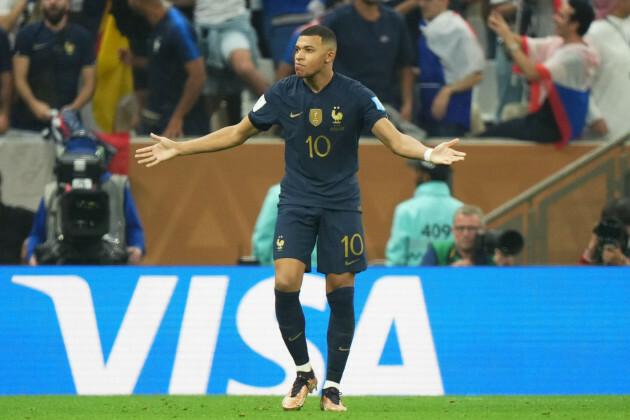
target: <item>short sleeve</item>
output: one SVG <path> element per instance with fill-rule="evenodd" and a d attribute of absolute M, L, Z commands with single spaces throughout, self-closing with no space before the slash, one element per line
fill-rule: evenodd
<path fill-rule="evenodd" d="M 363 128 L 371 131 L 375 123 L 382 118 L 387 118 L 387 114 L 383 105 L 375 94 L 365 86 L 361 85 L 359 89 L 359 95 L 360 95 L 358 103 L 360 103 L 363 115 Z"/>
<path fill-rule="evenodd" d="M 278 98 L 280 87 L 279 83 L 275 83 L 258 99 L 253 108 L 248 115 L 250 122 L 258 129 L 264 131 L 268 130 L 274 124 L 278 123 L 278 106 L 276 98 Z"/>

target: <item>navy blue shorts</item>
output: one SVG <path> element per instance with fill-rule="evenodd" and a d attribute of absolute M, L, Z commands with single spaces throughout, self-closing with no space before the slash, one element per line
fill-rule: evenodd
<path fill-rule="evenodd" d="M 292 258 L 302 261 L 306 266 L 306 271 L 311 272 L 311 254 L 314 247 L 317 242 L 317 271 L 324 274 L 332 273 L 337 274 L 351 272 L 355 273 L 365 270 L 367 266 L 362 218 L 361 212 L 331 210 L 309 207 L 296 207 L 284 205 L 279 206 L 273 245 L 273 259 Z"/>

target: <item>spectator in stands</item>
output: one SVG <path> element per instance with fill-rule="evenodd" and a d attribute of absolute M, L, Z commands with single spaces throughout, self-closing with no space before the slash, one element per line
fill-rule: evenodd
<path fill-rule="evenodd" d="M 151 32 L 151 26 L 147 20 L 141 15 L 130 7 L 127 0 L 113 0 L 110 12 L 114 17 L 116 22 L 116 26 L 123 35 L 129 39 L 129 50 L 118 50 L 119 56 L 122 62 L 130 66 L 132 70 L 133 80 L 133 90 L 135 111 L 130 125 L 130 129 L 135 129 L 138 125 L 140 121 L 140 114 L 145 105 L 147 100 L 148 78 L 146 65 L 147 65 L 148 48 L 147 41 Z"/>
<path fill-rule="evenodd" d="M 148 75 L 148 83 L 147 100 L 141 112 L 141 120 L 136 130 L 137 134 L 146 135 L 153 133 L 160 133 L 171 138 L 175 137 L 192 136 L 207 133 L 209 126 L 209 119 L 200 100 L 200 94 L 206 79 L 205 66 L 197 45 L 197 40 L 193 26 L 177 9 L 160 0 L 129 0 L 129 6 L 143 15 L 153 27 L 148 42 L 149 49 L 146 64 Z M 129 50 L 120 54 L 125 63 L 132 65 L 135 57 Z"/>
<path fill-rule="evenodd" d="M 25 21 L 25 16 L 28 12 L 28 8 L 29 0 L 0 0 L 0 28 L 4 29 L 8 34 L 11 45 L 13 46 L 15 39 L 20 27 Z"/>
<path fill-rule="evenodd" d="M 484 228 L 482 211 L 479 207 L 471 205 L 464 205 L 456 210 L 453 219 L 453 240 L 447 241 L 435 241 L 430 244 L 422 260 L 421 266 L 472 266 L 485 265 L 508 266 L 514 265 L 514 257 L 506 255 L 497 248 L 493 255 L 488 255 L 477 249 L 476 242 L 477 234 L 483 232 Z"/>
<path fill-rule="evenodd" d="M 470 122 L 473 86 L 481 82 L 485 65 L 484 54 L 475 34 L 469 24 L 458 14 L 448 9 L 449 0 L 419 0 L 423 16 L 421 23 L 421 36 L 419 40 L 418 65 L 421 71 L 418 79 L 419 95 L 415 100 L 420 103 L 419 115 L 416 116 L 417 122 L 426 131 L 428 136 L 447 137 L 462 137 L 470 128 Z"/>
<path fill-rule="evenodd" d="M 109 199 L 109 237 L 126 248 L 128 256 L 128 264 L 139 264 L 145 253 L 145 244 L 144 233 L 129 185 L 129 181 L 126 176 L 112 174 L 106 171 L 102 178 L 101 189 L 107 192 Z M 61 196 L 58 192 L 58 182 L 54 181 L 46 185 L 44 196 L 40 202 L 28 240 L 27 251 L 27 258 L 30 265 L 39 265 L 35 253 L 37 246 L 51 240 L 58 238 L 61 233 L 62 219 Z M 66 143 L 65 153 L 73 153 L 96 154 L 96 143 L 88 138 L 73 138 Z"/>
<path fill-rule="evenodd" d="M 20 207 L 16 207 L 5 205 L 2 201 L 2 174 L 0 171 L 0 265 L 18 265 L 22 263 L 22 252 L 25 241 L 33 224 L 34 212 Z"/>
<path fill-rule="evenodd" d="M 385 252 L 387 266 L 419 266 L 430 242 L 440 240 L 451 240 L 453 217 L 456 210 L 462 206 L 462 202 L 452 197 L 448 183 L 451 177 L 452 171 L 448 165 L 437 165 L 424 161 L 409 161 L 408 165 L 415 169 L 415 179 L 417 187 L 413 197 L 397 205 L 394 214 L 390 237 Z"/>
<path fill-rule="evenodd" d="M 495 37 L 496 45 L 494 49 L 495 53 L 494 72 L 497 88 L 498 103 L 495 118 L 495 124 L 504 120 L 504 110 L 507 105 L 517 105 L 523 103 L 525 82 L 521 75 L 513 73 L 513 67 L 514 63 L 509 52 L 504 50 L 506 40 L 500 37 Z M 510 0 L 489 0 L 491 13 L 497 13 L 502 16 L 514 32 L 520 35 L 525 34 L 529 14 L 524 12 L 529 11 L 529 5 L 526 1 Z M 524 18 L 527 22 L 522 22 Z"/>
<path fill-rule="evenodd" d="M 352 3 L 339 6 L 322 18 L 322 25 L 329 27 L 337 34 L 338 46 L 338 53 L 335 63 L 335 71 L 359 81 L 374 92 L 383 104 L 389 104 L 399 111 L 404 120 L 410 121 L 412 117 L 413 93 L 413 68 L 416 64 L 416 59 L 405 23 L 402 16 L 389 7 L 380 4 L 380 0 L 353 0 Z"/>
<path fill-rule="evenodd" d="M 275 70 L 277 80 L 287 77 L 295 73 L 294 66 L 294 61 L 295 45 L 300 34 L 303 30 L 310 26 L 321 23 L 322 16 L 316 16 L 312 21 L 298 27 L 293 33 Z M 326 13 L 333 9 L 341 4 L 349 2 L 349 0 L 328 0 L 325 4 L 325 8 L 323 13 Z"/>
<path fill-rule="evenodd" d="M 579 261 L 580 265 L 589 265 L 626 266 L 630 265 L 630 250 L 628 240 L 630 236 L 630 197 L 622 197 L 624 198 L 610 200 L 602 210 L 601 219 L 594 228 L 591 238 Z"/>
<path fill-rule="evenodd" d="M 0 27 L 0 134 L 4 134 L 8 130 L 10 123 L 10 114 L 13 98 L 13 81 L 12 62 L 9 39 L 7 33 Z"/>
<path fill-rule="evenodd" d="M 280 191 L 280 184 L 275 184 L 270 187 L 263 203 L 257 219 L 252 237 L 252 249 L 253 255 L 259 264 L 263 266 L 274 266 L 273 253 L 273 240 L 276 222 L 278 215 L 278 207 Z M 312 266 L 317 266 L 317 249 L 315 247 L 311 255 L 311 262 Z"/>
<path fill-rule="evenodd" d="M 38 131 L 44 129 L 49 124 L 52 109 L 62 110 L 71 109 L 78 111 L 91 99 L 95 88 L 96 77 L 93 41 L 88 31 L 82 27 L 68 22 L 69 0 L 42 0 L 43 19 L 20 28 L 16 41 L 13 62 L 15 84 L 19 99 L 13 108 L 10 125 L 15 128 Z"/>
<path fill-rule="evenodd" d="M 555 16 L 557 36 L 540 39 L 523 38 L 512 32 L 500 14 L 492 13 L 488 20 L 489 27 L 499 36 L 505 40 L 515 62 L 528 80 L 533 83 L 540 82 L 545 92 L 544 100 L 531 105 L 542 105 L 536 110 L 523 117 L 510 120 L 491 127 L 479 136 L 504 137 L 548 143 L 555 143 L 560 147 L 581 134 L 585 125 L 590 89 L 593 83 L 598 62 L 597 51 L 583 41 L 583 36 L 589 28 L 594 16 L 593 8 L 583 0 L 571 0 L 563 5 Z"/>
<path fill-rule="evenodd" d="M 90 32 L 93 40 L 96 40 L 103 16 L 107 6 L 108 0 L 71 0 L 70 8 L 68 15 L 69 21 L 82 26 Z"/>
<path fill-rule="evenodd" d="M 630 63 L 630 0 L 601 0 L 595 2 L 600 8 L 604 16 L 592 24 L 586 35 L 587 39 L 595 46 L 600 58 L 600 62 L 592 89 L 589 105 L 588 123 L 595 134 L 612 138 L 622 135 L 630 131 L 630 121 L 625 112 L 618 112 L 622 109 L 630 109 L 630 79 L 629 75 Z"/>
<path fill-rule="evenodd" d="M 323 0 L 262 0 L 262 8 L 266 38 L 266 41 L 271 52 L 271 57 L 274 64 L 274 69 L 278 65 L 293 33 L 300 26 L 309 22 L 319 13 L 318 10 L 323 9 Z"/>
<path fill-rule="evenodd" d="M 255 30 L 250 22 L 250 13 L 246 7 L 245 0 L 196 0 L 194 8 L 194 21 L 200 43 L 201 53 L 205 59 L 206 69 L 208 75 L 203 92 L 211 116 L 226 96 L 239 97 L 243 89 L 243 82 L 247 85 L 256 98 L 260 97 L 271 84 L 257 67 L 259 57 L 257 36 Z M 228 121 L 231 126 L 241 120 L 241 110 Z"/>

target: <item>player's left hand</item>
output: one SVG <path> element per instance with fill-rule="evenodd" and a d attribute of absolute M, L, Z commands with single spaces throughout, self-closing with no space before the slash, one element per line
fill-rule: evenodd
<path fill-rule="evenodd" d="M 449 165 L 455 162 L 461 161 L 465 159 L 466 153 L 454 150 L 452 146 L 456 145 L 459 141 L 459 137 L 450 141 L 441 143 L 435 147 L 431 154 L 431 162 L 437 164 L 445 164 Z"/>

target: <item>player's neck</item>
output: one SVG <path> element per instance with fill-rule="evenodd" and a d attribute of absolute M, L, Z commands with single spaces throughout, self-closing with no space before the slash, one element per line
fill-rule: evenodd
<path fill-rule="evenodd" d="M 334 73 L 331 68 L 330 70 L 323 70 L 309 77 L 304 78 L 304 81 L 306 84 L 313 92 L 318 93 L 322 90 L 329 84 L 332 79 Z"/>

